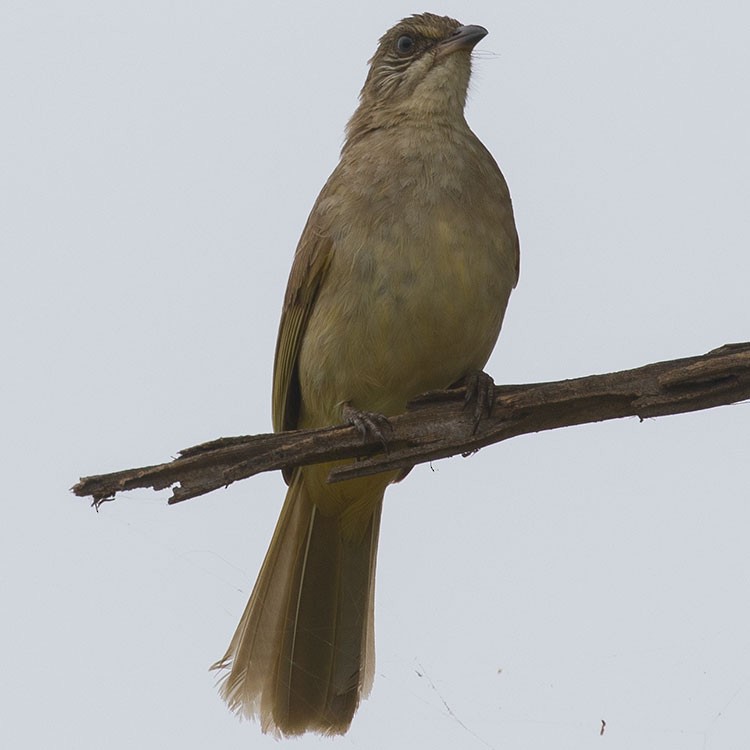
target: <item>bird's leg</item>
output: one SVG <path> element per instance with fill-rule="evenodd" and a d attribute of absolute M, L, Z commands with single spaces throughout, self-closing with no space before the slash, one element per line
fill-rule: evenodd
<path fill-rule="evenodd" d="M 484 371 L 472 371 L 455 385 L 463 385 L 465 388 L 464 409 L 474 400 L 473 425 L 473 433 L 475 433 L 483 416 L 491 416 L 494 399 L 494 379 Z"/>
<path fill-rule="evenodd" d="M 343 420 L 356 428 L 362 436 L 364 443 L 373 438 L 379 441 L 387 453 L 388 447 L 386 433 L 390 433 L 392 429 L 390 422 L 383 414 L 371 412 L 361 411 L 353 407 L 349 402 L 345 402 L 342 406 L 341 411 Z"/>

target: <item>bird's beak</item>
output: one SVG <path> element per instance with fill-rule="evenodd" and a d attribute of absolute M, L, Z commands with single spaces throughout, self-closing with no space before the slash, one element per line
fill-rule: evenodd
<path fill-rule="evenodd" d="M 451 35 L 441 42 L 438 49 L 440 56 L 450 54 L 459 50 L 472 50 L 476 44 L 488 34 L 487 28 L 477 25 L 468 25 L 458 27 Z"/>

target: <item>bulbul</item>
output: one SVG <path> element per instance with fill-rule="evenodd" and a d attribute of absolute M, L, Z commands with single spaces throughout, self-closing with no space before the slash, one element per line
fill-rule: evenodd
<path fill-rule="evenodd" d="M 422 393 L 450 386 L 482 370 L 499 334 L 509 296 L 519 277 L 519 246 L 508 187 L 493 157 L 469 128 L 463 116 L 474 46 L 488 33 L 482 26 L 465 26 L 450 18 L 426 13 L 403 19 L 380 39 L 355 112 L 348 125 L 340 161 L 317 198 L 298 244 L 286 291 L 276 349 L 273 388 L 273 419 L 275 431 L 326 426 L 348 421 L 375 433 L 382 418 L 404 411 L 407 401 Z M 282 735 L 346 733 L 360 700 L 371 688 L 374 671 L 374 578 L 380 519 L 385 487 L 403 476 L 394 471 L 331 485 L 325 480 L 335 463 L 300 467 L 284 475 L 289 486 L 284 505 L 250 600 L 224 657 L 213 667 L 227 670 L 220 691 L 232 710 L 260 720 L 263 731 Z"/>

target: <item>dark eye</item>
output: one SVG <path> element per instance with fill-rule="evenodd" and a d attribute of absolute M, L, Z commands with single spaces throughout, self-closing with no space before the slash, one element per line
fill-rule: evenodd
<path fill-rule="evenodd" d="M 410 54 L 413 50 L 415 46 L 414 40 L 411 36 L 407 35 L 403 35 L 398 38 L 396 45 L 396 49 L 399 54 L 405 55 Z"/>

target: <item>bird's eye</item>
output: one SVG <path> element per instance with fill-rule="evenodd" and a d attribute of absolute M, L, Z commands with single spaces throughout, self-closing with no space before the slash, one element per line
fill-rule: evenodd
<path fill-rule="evenodd" d="M 414 40 L 411 36 L 407 35 L 403 35 L 398 38 L 396 45 L 396 49 L 399 54 L 404 55 L 410 54 L 414 50 L 415 44 Z"/>

